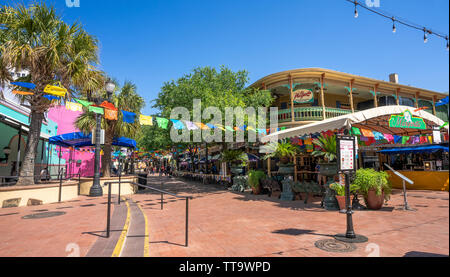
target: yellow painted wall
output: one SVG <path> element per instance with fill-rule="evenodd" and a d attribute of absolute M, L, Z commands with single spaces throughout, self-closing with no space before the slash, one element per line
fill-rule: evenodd
<path fill-rule="evenodd" d="M 409 183 L 405 183 L 408 190 L 422 190 L 445 191 L 449 191 L 449 173 L 445 171 L 441 172 L 431 171 L 398 171 L 402 174 L 413 181 L 415 185 L 410 185 Z M 393 188 L 399 189 L 403 189 L 403 183 L 401 178 L 396 175 L 391 171 L 387 171 L 390 177 Z"/>
<path fill-rule="evenodd" d="M 14 187 L 2 188 L 0 191 L 0 209 L 4 200 L 7 200 L 17 198 L 21 198 L 20 207 L 27 205 L 29 199 L 35 199 L 43 201 L 43 204 L 55 203 L 58 202 L 59 196 L 59 185 L 54 185 L 50 186 L 30 186 L 29 188 L 23 187 Z M 71 183 L 63 185 L 61 195 L 61 200 L 66 201 L 74 199 L 78 197 L 78 183 Z"/>

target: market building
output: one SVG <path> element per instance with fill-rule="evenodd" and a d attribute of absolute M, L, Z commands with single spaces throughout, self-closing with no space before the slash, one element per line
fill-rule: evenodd
<path fill-rule="evenodd" d="M 314 68 L 306 68 L 286 71 L 269 75 L 252 84 L 251 87 L 270 90 L 276 99 L 274 104 L 279 110 L 279 126 L 284 127 L 291 127 L 309 124 L 326 119 L 382 106 L 399 105 L 420 108 L 428 107 L 427 111 L 447 122 L 448 118 L 448 105 L 436 107 L 436 103 L 449 95 L 433 91 L 400 84 L 398 74 L 391 74 L 389 82 L 326 69 Z"/>
<path fill-rule="evenodd" d="M 397 74 L 391 74 L 388 82 L 330 70 L 313 68 L 293 70 L 269 75 L 252 84 L 252 87 L 270 90 L 276 99 L 274 104 L 279 110 L 278 118 L 280 128 L 262 139 L 263 144 L 275 137 L 279 140 L 290 140 L 292 144 L 307 145 L 306 150 L 301 153 L 292 161 L 295 165 L 294 180 L 314 180 L 316 159 L 310 153 L 315 149 L 310 140 L 325 132 L 339 133 L 344 128 L 355 131 L 358 136 L 359 152 L 357 164 L 361 168 L 374 168 L 378 170 L 387 170 L 385 164 L 396 165 L 396 169 L 416 180 L 420 179 L 420 184 L 416 183 L 415 189 L 429 189 L 448 190 L 448 167 L 448 95 L 441 93 L 399 84 Z M 269 173 L 277 171 L 276 165 L 269 160 L 266 169 Z M 427 184 L 426 179 L 417 177 L 425 171 L 434 172 L 425 174 L 434 184 Z M 446 104 L 440 103 L 447 98 Z"/>

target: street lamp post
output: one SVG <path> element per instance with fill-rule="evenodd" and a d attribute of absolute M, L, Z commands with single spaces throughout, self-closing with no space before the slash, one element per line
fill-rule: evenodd
<path fill-rule="evenodd" d="M 100 156 L 101 148 L 100 144 L 101 126 L 101 115 L 96 114 L 96 119 L 95 142 L 95 149 L 94 172 L 94 177 L 93 184 L 90 190 L 89 196 L 94 197 L 100 197 L 104 194 L 100 183 Z M 115 84 L 108 80 L 105 87 L 106 91 L 108 95 L 108 101 L 111 101 L 111 96 L 115 88 Z M 100 94 L 95 97 L 95 101 L 97 105 L 101 104 L 103 99 Z"/>

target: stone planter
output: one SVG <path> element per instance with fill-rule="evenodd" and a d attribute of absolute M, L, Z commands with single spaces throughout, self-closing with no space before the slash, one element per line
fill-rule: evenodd
<path fill-rule="evenodd" d="M 329 178 L 333 177 L 338 174 L 338 167 L 337 163 L 320 163 L 320 171 L 319 169 L 320 174 Z"/>
<path fill-rule="evenodd" d="M 231 173 L 235 175 L 239 175 L 243 174 L 244 168 L 245 167 L 239 166 L 231 166 L 230 169 Z"/>
<path fill-rule="evenodd" d="M 291 164 L 280 164 L 279 167 L 278 173 L 283 175 L 287 175 L 294 174 L 295 172 L 295 166 Z"/>

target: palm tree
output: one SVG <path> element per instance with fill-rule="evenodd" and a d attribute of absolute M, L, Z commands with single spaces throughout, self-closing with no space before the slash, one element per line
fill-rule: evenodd
<path fill-rule="evenodd" d="M 32 95 L 23 97 L 22 101 L 30 104 L 30 124 L 24 159 L 17 185 L 26 185 L 33 184 L 33 178 L 29 177 L 34 175 L 35 161 L 40 135 L 41 126 L 44 118 L 44 114 L 53 103 L 44 97 L 44 89 L 48 84 L 58 81 L 69 91 L 66 99 L 71 97 L 72 87 L 76 80 L 80 84 L 87 71 L 94 69 L 98 62 L 98 43 L 96 39 L 84 31 L 81 25 L 77 24 L 68 25 L 61 20 L 54 8 L 43 4 L 32 4 L 28 7 L 22 3 L 14 7 L 4 5 L 0 6 L 0 83 L 11 81 L 5 72 L 11 70 L 25 70 L 29 72 L 28 81 L 36 85 Z"/>
<path fill-rule="evenodd" d="M 102 157 L 102 166 L 101 171 L 104 177 L 110 177 L 111 156 L 113 148 L 112 144 L 114 138 L 123 136 L 136 139 L 139 133 L 140 128 L 139 119 L 134 124 L 124 123 L 122 115 L 119 111 L 118 121 L 102 119 L 102 129 L 105 129 L 105 144 L 103 150 L 104 154 Z M 111 101 L 119 110 L 123 110 L 135 113 L 139 116 L 141 109 L 145 106 L 145 102 L 143 98 L 137 94 L 137 86 L 130 82 L 125 82 L 124 86 L 120 89 L 120 93 L 114 92 L 111 97 Z M 90 133 L 96 124 L 95 113 L 86 111 L 86 112 L 79 116 L 76 122 L 76 126 L 85 133 Z M 104 97 L 106 100 L 106 91 L 104 91 Z"/>

